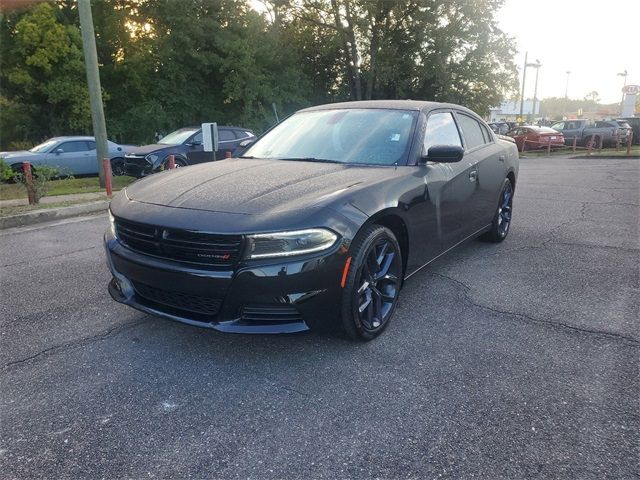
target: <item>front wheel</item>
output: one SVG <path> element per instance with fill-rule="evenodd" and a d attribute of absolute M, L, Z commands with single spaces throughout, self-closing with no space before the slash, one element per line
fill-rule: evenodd
<path fill-rule="evenodd" d="M 342 313 L 343 328 L 351 338 L 361 340 L 370 340 L 381 334 L 389 324 L 397 303 L 402 279 L 402 254 L 398 243 L 392 231 L 379 225 L 371 225 L 357 235 L 350 250 L 352 260 L 343 292 Z"/>
<path fill-rule="evenodd" d="M 506 178 L 503 184 L 500 195 L 497 208 L 494 216 L 490 230 L 480 237 L 482 241 L 487 241 L 497 243 L 502 241 L 507 237 L 512 220 L 513 204 L 513 198 L 514 190 L 510 179 Z"/>
<path fill-rule="evenodd" d="M 113 176 L 121 176 L 125 175 L 125 170 L 124 159 L 119 157 L 117 158 L 113 158 L 111 161 L 111 171 Z"/>

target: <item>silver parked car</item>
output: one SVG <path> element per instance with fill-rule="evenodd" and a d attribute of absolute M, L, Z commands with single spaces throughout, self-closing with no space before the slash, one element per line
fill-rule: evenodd
<path fill-rule="evenodd" d="M 94 137 L 84 136 L 62 136 L 52 138 L 38 145 L 27 151 L 0 152 L 0 158 L 4 159 L 6 164 L 17 170 L 22 169 L 22 162 L 29 161 L 34 167 L 35 172 L 40 164 L 58 168 L 61 175 L 98 175 L 98 169 L 96 145 Z M 113 175 L 122 175 L 124 171 L 124 158 L 125 152 L 124 147 L 108 140 L 108 156 L 111 161 Z"/>

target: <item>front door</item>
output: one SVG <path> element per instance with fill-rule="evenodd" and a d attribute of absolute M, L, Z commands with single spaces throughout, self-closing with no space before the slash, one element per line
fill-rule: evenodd
<path fill-rule="evenodd" d="M 81 175 L 91 173 L 88 169 L 91 162 L 96 163 L 95 153 L 92 158 L 87 141 L 81 140 L 76 141 L 64 141 L 53 148 L 51 152 L 46 155 L 46 164 L 58 168 L 60 175 Z"/>
<path fill-rule="evenodd" d="M 426 179 L 428 191 L 435 206 L 436 212 L 437 230 L 442 250 L 449 248 L 463 239 L 471 233 L 476 224 L 475 217 L 475 205 L 478 199 L 478 184 L 477 155 L 472 151 L 466 152 L 467 148 L 461 139 L 460 130 L 451 111 L 435 111 L 430 114 L 427 120 L 423 145 L 423 154 L 427 154 L 430 147 L 437 145 L 452 145 L 465 147 L 465 155 L 461 161 L 453 163 L 440 163 L 437 169 L 432 169 L 431 177 Z"/>

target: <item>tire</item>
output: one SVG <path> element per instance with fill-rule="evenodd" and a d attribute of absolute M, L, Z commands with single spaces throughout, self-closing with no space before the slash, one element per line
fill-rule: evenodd
<path fill-rule="evenodd" d="M 110 160 L 112 175 L 115 176 L 121 176 L 125 175 L 124 163 L 124 159 L 120 157 L 117 157 Z"/>
<path fill-rule="evenodd" d="M 479 238 L 483 241 L 498 243 L 506 239 L 509 232 L 512 219 L 514 190 L 510 180 L 506 178 L 501 189 L 497 208 L 491 225 L 491 229 Z"/>
<path fill-rule="evenodd" d="M 188 164 L 185 159 L 184 159 L 180 157 L 175 157 L 174 160 L 175 164 L 175 168 L 181 168 L 187 166 L 188 166 Z M 164 165 L 164 169 L 168 169 L 168 157 L 165 161 Z"/>
<path fill-rule="evenodd" d="M 400 247 L 392 231 L 379 225 L 370 225 L 358 233 L 350 248 L 351 263 L 342 296 L 342 308 L 341 317 L 343 329 L 351 339 L 366 341 L 376 338 L 388 327 L 396 307 L 402 280 L 403 267 Z"/>

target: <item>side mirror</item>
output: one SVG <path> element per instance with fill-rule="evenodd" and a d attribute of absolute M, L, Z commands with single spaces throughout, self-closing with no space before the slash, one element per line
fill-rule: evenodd
<path fill-rule="evenodd" d="M 427 155 L 421 157 L 421 163 L 426 163 L 427 161 L 441 163 L 452 163 L 459 162 L 464 157 L 464 151 L 462 147 L 453 145 L 436 145 L 429 148 Z"/>
<path fill-rule="evenodd" d="M 202 142 L 198 140 L 194 140 L 188 144 L 191 146 L 197 146 L 202 145 Z"/>
<path fill-rule="evenodd" d="M 254 143 L 255 143 L 255 138 L 251 138 L 244 140 L 239 143 L 239 147 L 244 148 L 248 147 L 249 146 Z"/>
<path fill-rule="evenodd" d="M 65 152 L 64 151 L 62 148 L 59 148 L 54 151 L 54 153 L 57 155 L 59 155 Z"/>

